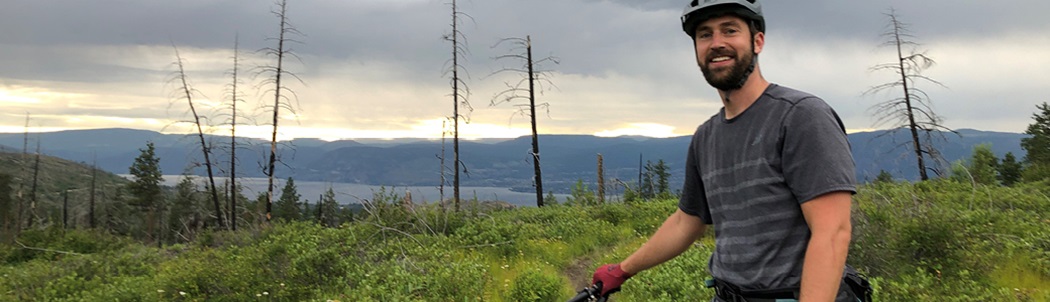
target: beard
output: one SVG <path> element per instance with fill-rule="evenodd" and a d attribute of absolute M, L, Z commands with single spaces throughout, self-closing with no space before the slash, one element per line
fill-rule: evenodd
<path fill-rule="evenodd" d="M 751 50 L 742 55 L 737 57 L 736 63 L 727 69 L 719 70 L 711 70 L 708 66 L 709 59 L 702 60 L 699 66 L 707 82 L 713 87 L 722 91 L 728 91 L 741 88 L 748 77 L 754 69 L 754 61 L 758 55 Z M 709 58 L 727 54 L 723 53 L 713 53 L 708 56 Z"/>

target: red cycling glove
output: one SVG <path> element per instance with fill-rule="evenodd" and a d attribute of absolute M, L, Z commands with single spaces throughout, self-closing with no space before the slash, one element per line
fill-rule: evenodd
<path fill-rule="evenodd" d="M 619 264 L 607 264 L 598 268 L 595 272 L 592 278 L 592 285 L 602 281 L 602 285 L 601 296 L 606 296 L 607 294 L 616 292 L 620 290 L 620 286 L 628 279 L 632 276 L 632 275 L 622 270 Z"/>

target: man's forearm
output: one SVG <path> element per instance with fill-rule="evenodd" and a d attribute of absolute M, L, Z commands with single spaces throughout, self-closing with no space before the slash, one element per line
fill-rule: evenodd
<path fill-rule="evenodd" d="M 706 226 L 698 217 L 690 215 L 678 210 L 667 219 L 663 224 L 645 244 L 620 264 L 621 269 L 631 274 L 636 274 L 673 258 L 688 249 L 691 245 L 705 230 Z"/>
<path fill-rule="evenodd" d="M 800 302 L 818 301 L 834 301 L 839 289 L 847 255 L 850 238 L 850 231 L 847 225 L 845 229 L 841 229 L 834 233 L 818 237 L 811 237 L 808 245 L 803 267 Z"/>

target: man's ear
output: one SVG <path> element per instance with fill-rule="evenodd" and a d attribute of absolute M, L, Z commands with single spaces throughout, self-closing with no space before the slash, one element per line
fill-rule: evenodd
<path fill-rule="evenodd" d="M 754 37 L 754 43 L 753 47 L 756 54 L 760 54 L 761 53 L 763 48 L 764 48 L 764 32 L 757 32 Z"/>

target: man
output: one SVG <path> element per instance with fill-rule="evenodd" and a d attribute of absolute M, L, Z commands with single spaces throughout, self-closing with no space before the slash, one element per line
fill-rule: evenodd
<path fill-rule="evenodd" d="M 697 62 L 707 82 L 717 90 L 725 107 L 698 128 L 688 149 L 684 185 L 678 208 L 644 245 L 621 263 L 602 266 L 594 274 L 593 283 L 603 282 L 603 295 L 616 291 L 627 278 L 675 257 L 683 252 L 713 224 L 715 232 L 715 249 L 708 264 L 716 290 L 716 301 L 852 301 L 856 299 L 842 280 L 851 232 L 850 216 L 851 196 L 855 191 L 854 165 L 842 123 L 835 112 L 822 100 L 812 95 L 767 82 L 762 75 L 757 59 L 765 44 L 765 24 L 760 5 L 755 0 L 693 0 L 682 15 L 683 29 L 693 40 Z"/>

